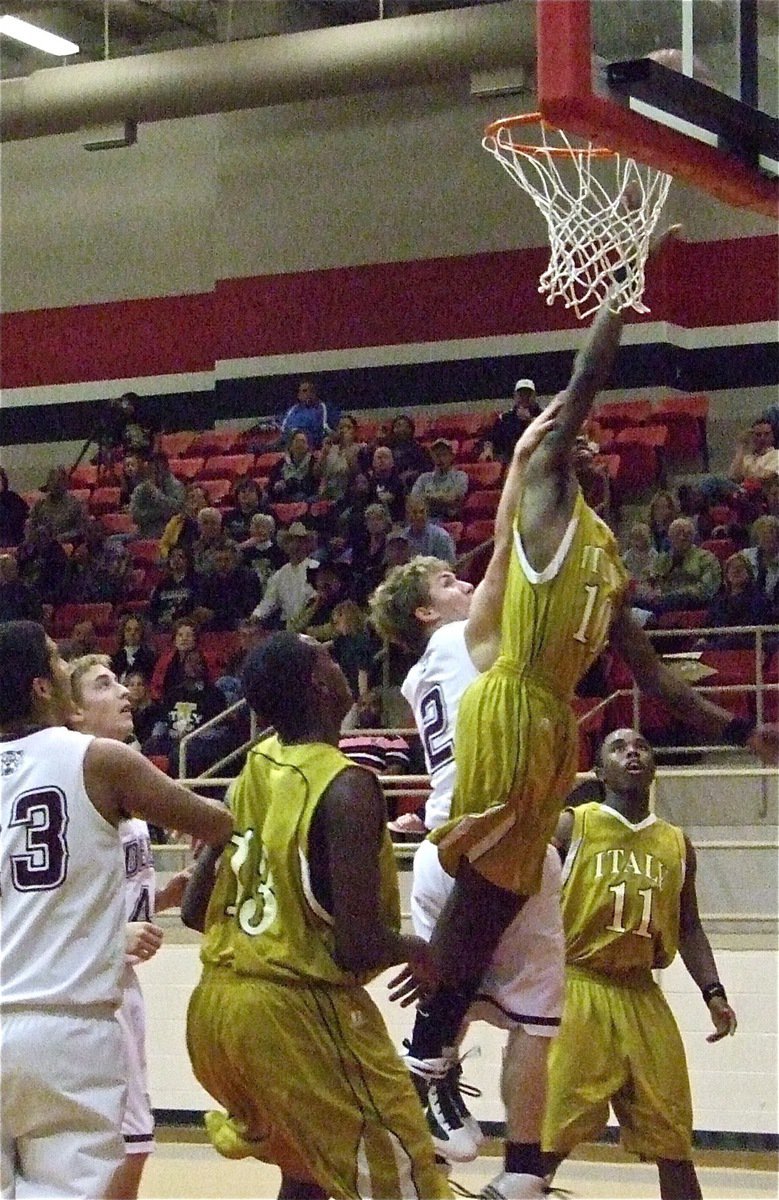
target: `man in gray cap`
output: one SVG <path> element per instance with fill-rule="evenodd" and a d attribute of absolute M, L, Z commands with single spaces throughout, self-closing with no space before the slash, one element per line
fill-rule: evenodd
<path fill-rule="evenodd" d="M 514 401 L 511 409 L 498 415 L 494 424 L 485 437 L 479 457 L 481 461 L 491 461 L 495 459 L 508 463 L 519 438 L 535 416 L 539 413 L 541 407 L 537 401 L 535 383 L 531 378 L 522 378 L 516 381 L 514 389 Z"/>
<path fill-rule="evenodd" d="M 464 499 L 468 489 L 469 481 L 467 473 L 453 466 L 455 449 L 453 443 L 445 438 L 439 436 L 431 443 L 430 450 L 434 465 L 434 470 L 420 475 L 414 484 L 411 493 L 412 499 L 422 498 L 426 502 L 429 513 L 432 517 L 444 520 L 459 520 Z"/>

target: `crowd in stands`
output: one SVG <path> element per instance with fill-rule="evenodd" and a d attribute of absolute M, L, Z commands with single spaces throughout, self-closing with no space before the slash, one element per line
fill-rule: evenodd
<path fill-rule="evenodd" d="M 53 467 L 38 495 L 20 496 L 0 468 L 0 619 L 41 618 L 70 656 L 96 650 L 109 653 L 117 676 L 128 685 L 140 745 L 177 773 L 180 741 L 240 699 L 241 662 L 255 639 L 276 628 L 293 628 L 330 643 L 354 694 L 353 727 L 387 724 L 377 703 L 382 684 L 399 683 L 407 664 L 399 652 L 384 649 L 367 623 L 367 598 L 391 567 L 418 554 L 435 556 L 477 577 L 486 560 L 503 471 L 518 438 L 540 407 L 532 380 L 520 379 L 508 411 L 435 417 L 398 414 L 384 424 L 362 423 L 320 400 L 315 380 L 300 381 L 296 401 L 274 428 L 160 434 L 137 417 L 135 396 L 111 404 L 93 462 Z M 655 465 L 642 476 L 644 509 L 623 535 L 624 560 L 631 575 L 635 610 L 648 628 L 680 624 L 712 629 L 779 623 L 779 452 L 771 420 L 756 421 L 745 435 L 726 478 L 705 474 L 694 486 L 666 487 L 668 444 L 649 405 L 602 405 L 579 445 L 576 464 L 587 500 L 612 524 L 637 494 L 622 466 L 638 446 L 639 461 Z M 248 730 L 237 716 L 193 738 L 187 769 L 191 775 L 239 745 Z M 362 754 L 390 772 L 406 761 L 419 770 L 418 746 L 389 747 L 377 736 L 369 754 L 365 735 L 358 738 Z M 753 635 L 711 632 L 700 644 L 734 649 L 754 644 Z M 668 404 L 668 422 L 702 437 L 700 417 Z"/>

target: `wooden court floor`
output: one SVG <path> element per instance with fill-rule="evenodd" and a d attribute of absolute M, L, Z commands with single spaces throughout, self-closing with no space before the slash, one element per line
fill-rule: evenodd
<path fill-rule="evenodd" d="M 280 1176 L 275 1168 L 253 1161 L 229 1161 L 222 1159 L 205 1143 L 168 1140 L 158 1142 L 156 1151 L 147 1164 L 140 1195 L 147 1200 L 237 1200 L 243 1198 L 266 1200 L 276 1196 Z M 561 1189 L 561 1200 L 630 1200 L 659 1196 L 655 1166 L 629 1162 L 612 1153 L 604 1161 L 570 1160 L 560 1168 L 554 1184 Z M 779 1178 L 770 1155 L 754 1155 L 755 1167 L 748 1165 L 751 1155 L 733 1156 L 709 1152 L 701 1156 L 706 1165 L 698 1165 L 698 1172 L 705 1200 L 775 1200 L 779 1194 Z M 458 1166 L 451 1177 L 474 1195 L 501 1170 L 498 1155 L 482 1155 L 474 1163 Z"/>

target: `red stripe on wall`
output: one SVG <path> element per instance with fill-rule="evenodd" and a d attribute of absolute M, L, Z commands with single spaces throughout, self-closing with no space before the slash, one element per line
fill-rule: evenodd
<path fill-rule="evenodd" d="M 213 292 L 5 314 L 1 325 L 3 383 L 7 388 L 210 371 L 218 360 L 374 346 L 443 341 L 569 329 L 578 325 L 573 313 L 559 302 L 550 308 L 537 292 L 537 281 L 549 258 L 544 248 L 218 281 Z M 690 328 L 773 321 L 779 308 L 779 279 L 775 270 L 778 238 L 771 236 L 710 243 L 674 243 L 648 272 L 646 299 L 652 312 L 644 320 L 665 320 Z"/>

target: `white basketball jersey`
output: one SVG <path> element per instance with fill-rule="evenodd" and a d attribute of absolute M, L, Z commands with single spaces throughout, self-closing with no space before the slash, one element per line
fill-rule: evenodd
<path fill-rule="evenodd" d="M 70 1008 L 118 1003 L 124 958 L 124 876 L 119 833 L 91 803 L 84 785 L 83 762 L 92 737 L 57 727 L 44 729 L 13 741 L 0 742 L 0 883 L 2 927 L 0 942 L 0 1008 L 61 1007 Z"/>
<path fill-rule="evenodd" d="M 147 822 L 138 818 L 129 818 L 120 822 L 119 830 L 124 858 L 125 874 L 125 913 L 127 922 L 148 922 L 153 920 L 154 914 L 155 884 L 155 871 L 153 854 Z"/>
<path fill-rule="evenodd" d="M 433 633 L 421 658 L 409 672 L 401 688 L 402 694 L 411 706 L 423 745 L 427 769 L 431 779 L 431 791 L 425 807 L 425 824 L 431 829 L 439 826 L 449 819 L 455 777 L 454 740 L 457 716 L 461 697 L 468 686 L 480 674 L 470 658 L 465 639 L 466 620 L 443 625 Z"/>

